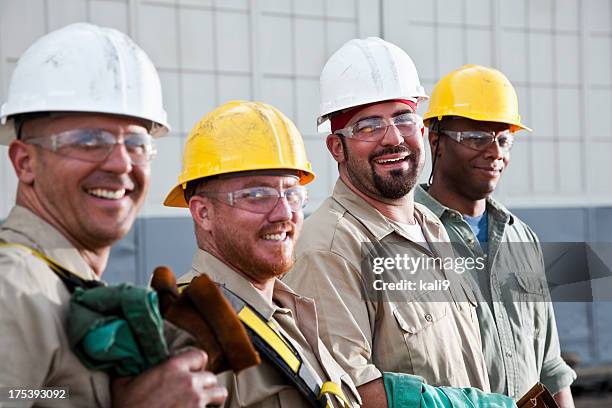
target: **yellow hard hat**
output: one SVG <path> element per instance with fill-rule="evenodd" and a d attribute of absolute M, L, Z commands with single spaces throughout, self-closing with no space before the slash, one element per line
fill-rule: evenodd
<path fill-rule="evenodd" d="M 278 110 L 270 105 L 261 102 L 231 101 L 217 108 L 202 118 L 190 132 L 184 147 L 182 171 L 179 176 L 177 185 L 173 188 L 164 201 L 164 206 L 177 207 L 189 207 L 184 196 L 184 191 L 189 181 L 217 175 L 247 171 L 283 169 L 296 171 L 300 178 L 300 184 L 304 185 L 312 181 L 315 176 L 307 159 L 304 144 L 300 133 L 291 120 Z"/>
<path fill-rule="evenodd" d="M 480 121 L 500 122 L 510 124 L 512 132 L 523 129 L 531 132 L 531 129 L 522 124 L 518 109 L 518 99 L 514 87 L 503 73 L 495 69 L 477 65 L 466 65 L 449 73 L 436 84 L 432 92 L 428 110 L 424 117 L 424 121 L 426 125 L 432 117 L 440 120 L 445 116 L 458 116 Z"/>

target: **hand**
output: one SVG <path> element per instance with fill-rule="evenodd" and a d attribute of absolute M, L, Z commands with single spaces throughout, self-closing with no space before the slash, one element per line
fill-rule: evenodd
<path fill-rule="evenodd" d="M 218 405 L 223 404 L 227 396 L 227 390 L 218 384 L 216 376 L 205 370 L 208 357 L 202 350 L 190 350 L 169 359 L 165 362 L 137 376 L 118 378 L 113 381 L 111 388 L 113 403 L 113 407 L 155 408 L 160 407 L 190 407 L 203 408 L 209 404 Z"/>

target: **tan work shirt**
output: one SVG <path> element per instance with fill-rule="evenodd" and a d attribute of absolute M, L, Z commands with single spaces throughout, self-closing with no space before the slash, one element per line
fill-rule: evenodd
<path fill-rule="evenodd" d="M 275 326 L 299 353 L 303 361 L 317 373 L 321 384 L 330 380 L 341 386 L 344 394 L 349 400 L 352 407 L 358 407 L 361 401 L 353 383 L 350 378 L 335 361 L 319 338 L 317 319 L 314 303 L 311 299 L 299 296 L 279 280 L 276 280 L 273 291 L 273 304 L 269 304 L 247 279 L 242 276 L 212 255 L 199 248 L 193 258 L 192 270 L 178 280 L 180 284 L 190 282 L 195 276 L 205 273 L 214 281 L 225 286 L 240 297 Z M 297 408 L 310 406 L 293 385 L 272 365 L 265 360 L 259 365 L 245 370 L 236 375 L 232 372 L 221 373 L 218 377 L 220 383 L 228 389 L 228 397 L 223 407 L 247 407 L 270 408 L 274 407 Z M 335 407 L 342 407 L 340 400 L 334 400 Z"/>
<path fill-rule="evenodd" d="M 338 180 L 332 195 L 306 221 L 297 245 L 297 261 L 294 267 L 282 280 L 294 289 L 316 300 L 321 337 L 336 359 L 359 386 L 381 377 L 381 371 L 406 373 L 420 375 L 431 385 L 472 386 L 489 392 L 489 384 L 484 360 L 474 302 L 467 301 L 473 294 L 468 290 L 459 297 L 461 290 L 466 290 L 458 275 L 438 268 L 419 271 L 419 276 L 428 276 L 430 280 L 451 280 L 455 283 L 450 291 L 415 292 L 413 298 L 407 290 L 406 299 L 396 300 L 383 291 L 379 300 L 363 296 L 370 289 L 361 268 L 363 242 L 400 243 L 405 254 L 413 259 L 439 256 L 450 248 L 442 248 L 450 241 L 439 220 L 423 206 L 415 205 L 415 216 L 427 241 L 427 245 L 420 245 L 411 240 L 399 225 L 390 221 L 347 187 L 342 181 Z M 432 302 L 430 296 L 435 292 L 438 298 Z"/>
<path fill-rule="evenodd" d="M 70 294 L 64 284 L 46 264 L 23 248 L 0 246 L 0 386 L 20 388 L 69 387 L 69 399 L 60 406 L 87 407 L 109 407 L 111 403 L 108 378 L 103 372 L 88 370 L 71 351 L 66 333 L 66 320 L 69 308 Z M 16 205 L 0 228 L 0 241 L 20 243 L 36 249 L 86 279 L 99 279 L 77 251 L 58 231 L 27 209 Z M 0 402 L 0 407 L 6 403 Z"/>
<path fill-rule="evenodd" d="M 541 381 L 553 394 L 568 386 L 576 379 L 576 373 L 562 360 L 553 306 L 549 299 L 542 251 L 536 234 L 521 220 L 492 198 L 488 198 L 486 204 L 488 219 L 488 241 L 484 251 L 470 227 L 459 212 L 441 204 L 426 192 L 426 185 L 415 188 L 415 200 L 425 205 L 440 218 L 453 242 L 456 253 L 466 257 L 483 257 L 488 260 L 483 270 L 472 270 L 467 275 L 477 288 L 479 306 L 477 310 L 489 378 L 493 392 L 506 394 L 515 399 L 522 397 L 536 382 Z"/>

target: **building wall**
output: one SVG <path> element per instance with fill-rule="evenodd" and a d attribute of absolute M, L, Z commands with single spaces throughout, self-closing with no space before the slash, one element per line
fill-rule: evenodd
<path fill-rule="evenodd" d="M 428 93 L 443 74 L 468 62 L 494 66 L 506 73 L 518 91 L 522 120 L 535 131 L 519 135 L 512 154 L 512 162 L 495 195 L 525 218 L 545 240 L 609 240 L 612 214 L 612 186 L 608 182 L 612 169 L 612 0 L 173 0 L 0 0 L 0 100 L 5 101 L 9 79 L 19 56 L 38 36 L 72 22 L 87 21 L 119 29 L 131 35 L 148 53 L 159 70 L 172 129 L 171 135 L 158 141 L 159 156 L 152 165 L 153 184 L 141 217 L 128 237 L 115 247 L 106 277 L 110 281 L 128 280 L 145 284 L 154 265 L 166 263 L 179 273 L 188 268 L 195 247 L 191 223 L 184 210 L 164 208 L 160 203 L 175 182 L 180 169 L 181 151 L 186 134 L 199 118 L 219 104 L 232 99 L 260 99 L 276 106 L 292 118 L 304 134 L 307 151 L 318 177 L 310 189 L 311 203 L 306 211 L 313 211 L 330 192 L 336 177 L 336 167 L 323 145 L 324 135 L 316 133 L 315 121 L 318 107 L 318 76 L 326 58 L 349 38 L 378 35 L 399 45 L 413 57 Z M 605 330 L 605 306 L 588 304 L 556 305 L 563 348 L 579 351 L 587 362 L 611 361 L 612 334 Z M 14 203 L 16 182 L 4 147 L 0 147 L 0 219 L 4 218 Z M 422 178 L 429 174 L 429 163 Z"/>

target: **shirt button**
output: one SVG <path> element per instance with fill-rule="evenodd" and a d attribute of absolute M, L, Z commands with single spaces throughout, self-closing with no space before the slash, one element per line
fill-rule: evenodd
<path fill-rule="evenodd" d="M 432 322 L 433 320 L 433 319 L 432 315 L 428 313 L 428 314 L 425 315 L 425 319 L 429 322 Z"/>
<path fill-rule="evenodd" d="M 506 351 L 506 356 L 509 358 L 513 357 L 512 356 L 512 354 L 509 350 L 507 353 Z"/>
<path fill-rule="evenodd" d="M 409 326 L 408 332 L 411 334 L 415 334 L 416 332 L 416 328 L 411 326 L 410 328 Z"/>

